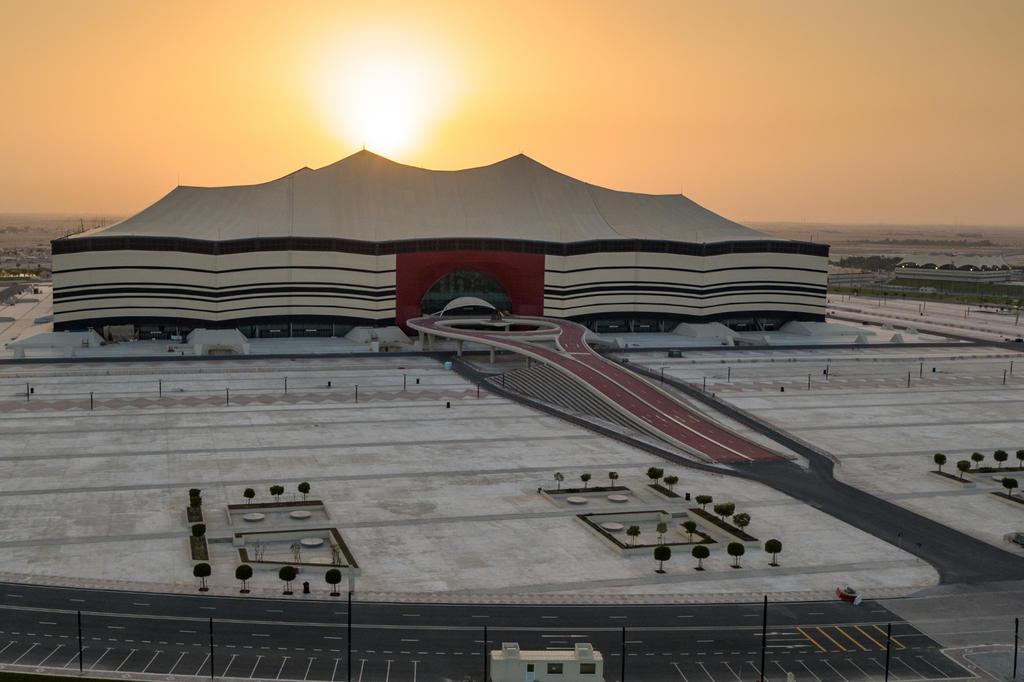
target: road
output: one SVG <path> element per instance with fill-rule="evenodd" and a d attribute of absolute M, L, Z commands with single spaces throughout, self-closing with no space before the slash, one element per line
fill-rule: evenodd
<path fill-rule="evenodd" d="M 719 463 L 738 464 L 760 461 L 783 461 L 779 455 L 732 432 L 682 404 L 665 391 L 594 352 L 585 339 L 588 329 L 567 319 L 516 317 L 503 320 L 510 324 L 537 324 L 542 326 L 537 332 L 469 329 L 456 325 L 473 324 L 481 321 L 455 318 L 418 318 L 408 321 L 409 326 L 422 332 L 459 340 L 475 342 L 517 352 L 541 361 L 561 371 L 601 398 L 647 431 L 671 443 Z M 539 344 L 537 340 L 553 340 L 561 352 Z"/>
<path fill-rule="evenodd" d="M 0 664 L 78 671 L 77 610 L 83 610 L 83 669 L 208 677 L 211 670 L 210 624 L 213 628 L 213 668 L 215 676 L 247 679 L 348 680 L 347 601 L 316 601 L 136 593 L 9 584 L 0 584 Z M 514 640 L 524 648 L 569 649 L 576 642 L 590 642 L 605 655 L 607 682 L 622 680 L 623 646 L 627 680 L 642 682 L 742 682 L 756 679 L 760 667 L 762 604 L 634 606 L 544 606 L 370 603 L 352 602 L 352 679 L 361 682 L 482 680 L 484 651 Z M 890 668 L 892 680 L 952 679 L 969 675 L 941 651 L 937 643 L 875 601 L 857 607 L 834 601 L 769 604 L 766 655 L 767 679 L 784 680 L 788 671 L 804 682 L 876 680 L 884 676 L 886 624 L 893 623 Z"/>

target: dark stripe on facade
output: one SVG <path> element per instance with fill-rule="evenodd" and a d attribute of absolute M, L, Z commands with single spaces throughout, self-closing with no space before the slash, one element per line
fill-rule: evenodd
<path fill-rule="evenodd" d="M 699 243 L 637 239 L 584 241 L 567 243 L 507 239 L 459 238 L 415 239 L 384 242 L 374 242 L 333 238 L 291 237 L 271 237 L 218 241 L 171 237 L 125 236 L 112 236 L 66 237 L 51 241 L 53 255 L 98 251 L 112 251 L 127 250 L 177 252 L 216 255 L 274 251 L 312 251 L 349 253 L 375 256 L 415 252 L 448 251 L 504 251 L 564 256 L 608 252 L 645 252 L 708 256 L 747 253 L 777 253 L 828 256 L 829 245 L 807 242 L 776 240 L 745 240 Z"/>

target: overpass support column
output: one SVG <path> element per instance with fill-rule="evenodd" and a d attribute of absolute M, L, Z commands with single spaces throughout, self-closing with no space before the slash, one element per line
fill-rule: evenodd
<path fill-rule="evenodd" d="M 532 364 L 532 358 L 531 356 L 527 356 L 526 358 L 527 364 L 527 369 L 531 368 Z"/>
<path fill-rule="evenodd" d="M 492 366 L 495 362 L 495 349 L 492 345 L 489 350 L 490 350 L 489 357 L 489 361 Z"/>
<path fill-rule="evenodd" d="M 458 341 L 457 339 L 457 356 L 462 358 L 463 354 L 463 340 L 459 339 Z"/>

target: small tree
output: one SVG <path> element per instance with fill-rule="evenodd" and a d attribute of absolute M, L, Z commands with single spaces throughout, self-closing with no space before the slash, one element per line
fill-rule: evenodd
<path fill-rule="evenodd" d="M 557 489 L 560 490 L 560 486 L 564 479 L 564 475 L 560 472 L 555 472 L 553 475 L 554 481 L 555 479 L 557 485 Z"/>
<path fill-rule="evenodd" d="M 1024 449 L 1016 450 L 1016 458 L 1018 461 L 1018 468 L 1024 468 Z"/>
<path fill-rule="evenodd" d="M 608 472 L 609 486 L 615 486 L 616 482 L 619 478 L 619 474 L 613 470 Z"/>
<path fill-rule="evenodd" d="M 197 497 L 201 496 L 201 489 L 195 488 L 190 488 L 189 491 L 189 497 Z"/>
<path fill-rule="evenodd" d="M 647 470 L 646 475 L 653 481 L 651 482 L 657 484 L 664 474 L 663 469 L 656 467 L 651 467 Z"/>
<path fill-rule="evenodd" d="M 255 498 L 256 494 L 255 490 L 252 488 L 246 488 L 243 492 L 243 496 L 246 500 L 247 504 L 251 504 L 252 500 Z"/>
<path fill-rule="evenodd" d="M 212 570 L 208 563 L 199 563 L 193 566 L 193 576 L 200 579 L 200 584 L 199 591 L 208 591 L 206 580 L 211 574 Z"/>
<path fill-rule="evenodd" d="M 716 515 L 717 515 L 724 521 L 731 516 L 735 510 L 735 503 L 722 503 L 714 505 L 713 509 Z"/>
<path fill-rule="evenodd" d="M 192 524 L 191 531 L 192 536 L 198 538 L 202 538 L 206 533 L 206 525 L 201 523 Z"/>
<path fill-rule="evenodd" d="M 304 482 L 299 483 L 297 487 L 298 492 L 302 494 L 303 501 L 305 501 L 310 491 L 311 487 L 308 482 L 302 481 Z"/>
<path fill-rule="evenodd" d="M 960 479 L 963 480 L 963 474 L 968 471 L 971 467 L 969 460 L 959 460 L 956 465 L 958 470 L 960 473 Z"/>
<path fill-rule="evenodd" d="M 933 457 L 933 462 L 937 465 L 939 474 L 942 470 L 942 466 L 946 464 L 947 458 L 944 454 L 940 453 L 935 453 Z"/>
<path fill-rule="evenodd" d="M 198 508 L 202 506 L 202 500 L 201 495 L 190 495 L 189 502 L 189 506 L 192 508 Z"/>
<path fill-rule="evenodd" d="M 774 538 L 766 541 L 764 547 L 765 551 L 773 556 L 769 566 L 778 566 L 777 556 L 782 550 L 782 545 L 780 541 Z"/>
<path fill-rule="evenodd" d="M 1012 497 L 1014 489 L 1018 487 L 1018 482 L 1016 478 L 1004 477 L 1002 480 L 1002 484 L 1004 488 L 1006 488 L 1008 497 Z"/>
<path fill-rule="evenodd" d="M 591 473 L 584 473 L 579 476 L 584 485 L 585 490 L 588 486 L 589 482 L 591 479 Z"/>
<path fill-rule="evenodd" d="M 669 489 L 673 490 L 675 485 L 679 482 L 679 477 L 674 475 L 664 476 L 664 482 Z"/>
<path fill-rule="evenodd" d="M 706 511 L 706 505 L 713 503 L 713 497 L 709 495 L 696 495 L 695 500 L 701 507 L 701 509 Z"/>
<path fill-rule="evenodd" d="M 704 570 L 702 562 L 709 557 L 710 553 L 708 547 L 701 545 L 697 545 L 693 547 L 691 555 L 698 560 L 698 564 L 695 570 L 702 571 Z"/>
<path fill-rule="evenodd" d="M 641 533 L 640 527 L 637 525 L 632 525 L 627 529 L 626 533 L 631 539 L 631 546 L 635 546 L 637 539 Z"/>
<path fill-rule="evenodd" d="M 751 518 L 748 513 L 738 513 L 733 518 L 733 522 L 736 526 L 742 530 L 750 524 Z"/>
<path fill-rule="evenodd" d="M 1008 453 L 1003 450 L 996 450 L 993 455 L 994 459 L 998 464 L 998 468 L 1001 469 L 1003 464 L 1008 458 Z"/>
<path fill-rule="evenodd" d="M 697 525 L 693 520 L 688 520 L 683 522 L 682 526 L 687 533 L 688 537 L 688 542 L 692 542 L 693 535 L 697 529 Z"/>
<path fill-rule="evenodd" d="M 284 487 L 281 485 L 271 485 L 269 489 L 270 494 L 274 497 L 275 501 L 280 501 L 280 497 L 284 492 Z"/>
<path fill-rule="evenodd" d="M 663 563 L 671 559 L 671 549 L 665 545 L 660 545 L 654 549 L 654 559 L 659 562 L 659 566 L 656 572 L 660 574 L 666 573 L 663 568 Z"/>
<path fill-rule="evenodd" d="M 336 586 L 342 581 L 342 575 L 340 570 L 336 568 L 332 568 L 327 571 L 325 575 L 325 581 L 331 586 L 332 590 L 329 596 L 338 597 L 339 593 Z"/>
<path fill-rule="evenodd" d="M 975 464 L 975 468 L 978 468 L 985 457 L 982 453 L 978 452 L 973 452 L 970 457 Z"/>
<path fill-rule="evenodd" d="M 656 531 L 659 535 L 659 543 L 663 543 L 665 534 L 668 532 L 668 526 L 666 522 L 658 522 L 656 526 Z"/>
<path fill-rule="evenodd" d="M 743 544 L 736 542 L 731 542 L 727 547 L 727 553 L 733 557 L 733 568 L 740 568 L 740 558 L 745 552 L 745 548 Z"/>
<path fill-rule="evenodd" d="M 253 574 L 253 570 L 251 566 L 247 564 L 241 564 L 236 569 L 235 574 L 235 578 L 241 582 L 241 586 L 240 593 L 246 594 L 250 591 L 247 586 L 247 583 L 251 578 Z"/>
<path fill-rule="evenodd" d="M 281 568 L 279 572 L 279 579 L 285 583 L 285 588 L 283 594 L 288 595 L 293 594 L 291 587 L 291 582 L 297 577 L 297 571 L 294 566 L 286 565 Z"/>

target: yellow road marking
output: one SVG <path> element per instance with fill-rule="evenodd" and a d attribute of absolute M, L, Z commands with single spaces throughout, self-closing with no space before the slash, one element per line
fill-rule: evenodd
<path fill-rule="evenodd" d="M 867 631 L 859 626 L 852 626 L 862 635 L 873 642 L 879 645 L 879 648 L 882 649 L 886 648 L 885 644 L 867 634 Z M 879 626 L 873 626 L 877 628 Z M 884 636 L 885 632 L 882 633 Z"/>
<path fill-rule="evenodd" d="M 823 647 L 813 638 L 799 626 L 795 628 L 809 641 L 823 654 L 828 651 Z"/>
<path fill-rule="evenodd" d="M 847 632 L 840 627 L 836 626 L 835 629 L 841 633 L 863 651 L 867 651 L 869 649 L 855 639 Z"/>
<path fill-rule="evenodd" d="M 840 651 L 845 652 L 849 650 L 842 645 L 842 644 L 835 639 L 829 635 L 819 626 L 815 627 L 821 634 L 838 647 Z"/>
<path fill-rule="evenodd" d="M 901 643 L 894 637 L 890 637 L 890 640 L 901 649 L 906 649 L 906 646 Z M 884 636 L 887 632 L 881 628 L 877 624 L 872 626 L 877 630 Z M 880 647 L 884 649 L 885 647 L 879 643 Z"/>

